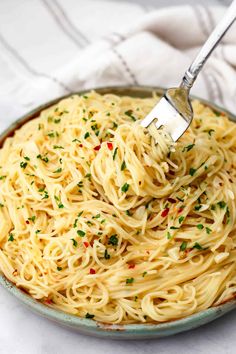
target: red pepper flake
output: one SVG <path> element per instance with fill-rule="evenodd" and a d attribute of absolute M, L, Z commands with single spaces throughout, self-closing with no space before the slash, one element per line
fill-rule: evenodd
<path fill-rule="evenodd" d="M 51 299 L 47 298 L 47 300 L 46 298 L 44 302 L 47 304 L 51 305 L 53 303 Z"/>
<path fill-rule="evenodd" d="M 113 149 L 113 144 L 111 142 L 107 142 L 107 145 L 110 151 L 111 150 Z"/>
<path fill-rule="evenodd" d="M 183 208 L 179 208 L 178 211 L 178 213 L 180 213 L 185 209 Z"/>
<path fill-rule="evenodd" d="M 30 224 L 31 223 L 27 220 L 26 219 L 26 224 Z"/>
<path fill-rule="evenodd" d="M 171 203 L 176 203 L 176 200 L 172 198 L 167 198 L 167 202 L 168 201 Z"/>
<path fill-rule="evenodd" d="M 83 147 L 83 144 L 79 144 L 79 147 Z"/>
<path fill-rule="evenodd" d="M 162 217 L 166 217 L 167 216 L 169 212 L 169 208 L 165 208 L 162 212 L 161 215 Z"/>
<path fill-rule="evenodd" d="M 94 148 L 95 151 L 99 151 L 101 147 L 101 145 L 98 145 L 95 147 Z"/>
<path fill-rule="evenodd" d="M 83 242 L 83 243 L 86 248 L 90 246 L 89 242 Z"/>
<path fill-rule="evenodd" d="M 96 274 L 96 272 L 92 267 L 90 270 L 90 274 Z"/>
<path fill-rule="evenodd" d="M 130 269 L 134 269 L 135 268 L 135 264 L 129 264 L 128 267 Z"/>

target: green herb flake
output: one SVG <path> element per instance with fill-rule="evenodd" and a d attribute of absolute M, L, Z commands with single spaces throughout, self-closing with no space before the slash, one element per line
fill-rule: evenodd
<path fill-rule="evenodd" d="M 147 275 L 147 271 L 145 271 L 142 273 L 142 277 L 146 277 L 144 276 Z"/>
<path fill-rule="evenodd" d="M 1 177 L 0 175 L 0 180 L 2 180 L 6 178 L 5 174 L 4 176 L 3 174 Z"/>
<path fill-rule="evenodd" d="M 187 242 L 185 241 L 183 241 L 180 247 L 180 251 L 185 251 L 187 247 Z"/>
<path fill-rule="evenodd" d="M 219 209 L 224 209 L 226 207 L 226 203 L 223 201 L 218 202 L 217 205 L 221 208 Z"/>
<path fill-rule="evenodd" d="M 71 239 L 73 243 L 74 248 L 75 247 L 77 247 L 78 243 L 74 238 Z"/>
<path fill-rule="evenodd" d="M 84 237 L 86 233 L 82 230 L 77 230 L 77 232 L 78 236 L 83 237 Z"/>
<path fill-rule="evenodd" d="M 121 191 L 125 193 L 127 192 L 129 188 L 129 184 L 127 183 L 126 183 L 122 186 Z"/>
<path fill-rule="evenodd" d="M 62 168 L 59 168 L 52 173 L 58 173 L 62 172 Z"/>
<path fill-rule="evenodd" d="M 62 121 L 61 120 L 59 117 L 58 119 L 54 119 L 54 123 L 57 124 L 58 124 Z"/>
<path fill-rule="evenodd" d="M 34 216 L 28 218 L 28 221 L 32 221 L 34 223 L 36 219 L 36 218 L 35 214 Z"/>
<path fill-rule="evenodd" d="M 190 168 L 189 173 L 191 176 L 195 176 L 194 175 L 197 170 L 198 169 Z"/>
<path fill-rule="evenodd" d="M 108 241 L 108 244 L 110 244 L 114 246 L 118 245 L 118 241 L 117 234 L 115 234 L 111 236 L 110 237 Z"/>
<path fill-rule="evenodd" d="M 199 224 L 195 226 L 200 230 L 204 228 L 205 227 L 201 224 Z"/>
<path fill-rule="evenodd" d="M 181 224 L 183 222 L 184 218 L 184 216 L 180 216 L 182 217 L 179 217 L 178 222 L 179 220 L 179 224 Z"/>
<path fill-rule="evenodd" d="M 213 231 L 208 227 L 206 227 L 206 231 L 208 235 L 209 234 Z"/>
<path fill-rule="evenodd" d="M 130 278 L 126 279 L 126 284 L 132 284 L 134 282 L 134 278 Z"/>
<path fill-rule="evenodd" d="M 101 217 L 101 214 L 98 214 L 92 217 L 93 219 L 97 219 Z"/>
<path fill-rule="evenodd" d="M 167 233 L 167 239 L 171 239 L 171 235 L 169 231 Z"/>
<path fill-rule="evenodd" d="M 83 213 L 83 211 L 79 212 L 77 216 L 80 217 Z"/>
<path fill-rule="evenodd" d="M 20 165 L 21 168 L 24 169 L 27 167 L 28 163 L 26 162 L 21 162 Z"/>
<path fill-rule="evenodd" d="M 207 248 L 203 248 L 198 242 L 195 242 L 194 246 L 191 248 L 200 250 L 204 250 Z"/>
<path fill-rule="evenodd" d="M 126 163 L 124 160 L 121 165 L 121 171 L 125 170 L 126 168 Z"/>
<path fill-rule="evenodd" d="M 53 149 L 64 149 L 64 147 L 59 145 L 53 145 Z"/>
<path fill-rule="evenodd" d="M 182 151 L 182 152 L 187 151 L 187 152 L 191 150 L 195 145 L 194 143 L 192 144 L 190 144 L 184 147 Z"/>
<path fill-rule="evenodd" d="M 14 240 L 14 236 L 11 232 L 9 235 L 8 241 L 9 241 L 13 242 Z"/>
<path fill-rule="evenodd" d="M 58 266 L 57 269 L 59 271 L 63 270 L 62 269 L 62 267 Z"/>
<path fill-rule="evenodd" d="M 86 313 L 85 318 L 89 319 L 93 319 L 95 316 L 95 315 L 88 313 Z"/>
<path fill-rule="evenodd" d="M 179 227 L 171 226 L 170 228 L 171 230 L 175 230 L 179 229 Z"/>
<path fill-rule="evenodd" d="M 88 133 L 87 131 L 84 135 L 84 139 L 87 139 L 90 135 L 89 131 Z"/>
<path fill-rule="evenodd" d="M 117 154 L 118 148 L 119 147 L 116 147 L 113 154 L 113 160 L 115 160 Z"/>
<path fill-rule="evenodd" d="M 194 210 L 199 211 L 202 207 L 202 205 L 196 205 L 194 208 Z"/>
<path fill-rule="evenodd" d="M 109 258 L 110 260 L 110 255 L 107 250 L 107 248 L 104 253 L 104 258 L 108 260 Z"/>
<path fill-rule="evenodd" d="M 30 158 L 26 156 L 24 156 L 24 158 L 26 161 L 30 161 Z"/>
<path fill-rule="evenodd" d="M 129 111 L 124 112 L 124 114 L 131 118 L 133 121 L 136 121 L 136 119 L 133 115 L 133 111 L 131 110 L 127 110 Z"/>

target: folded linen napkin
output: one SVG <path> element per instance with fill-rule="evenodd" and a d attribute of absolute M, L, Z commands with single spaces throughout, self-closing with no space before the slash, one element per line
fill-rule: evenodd
<path fill-rule="evenodd" d="M 105 35 L 101 38 L 87 45 L 88 40 L 74 23 L 59 3 L 43 0 L 45 8 L 49 11 L 51 16 L 56 16 L 57 25 L 66 31 L 68 39 L 79 47 L 76 52 L 63 42 L 62 36 L 53 39 L 58 43 L 52 47 L 50 35 L 50 21 L 45 23 L 46 30 L 40 36 L 27 44 L 31 50 L 30 54 L 39 56 L 42 67 L 38 70 L 26 61 L 27 51 L 22 49 L 20 55 L 7 41 L 5 37 L 0 34 L 0 74 L 3 70 L 9 81 L 6 92 L 0 94 L 1 115 L 0 120 L 0 129 L 9 124 L 10 120 L 38 105 L 58 96 L 83 89 L 114 85 L 146 85 L 170 87 L 178 85 L 185 71 L 197 52 L 225 11 L 225 7 L 183 6 L 164 8 L 147 13 L 137 15 L 138 21 Z M 192 90 L 193 94 L 209 99 L 236 113 L 236 26 L 233 25 L 202 71 Z M 50 50 L 60 59 L 54 70 L 50 54 Z M 41 49 L 40 53 L 33 46 L 38 41 Z M 67 49 L 72 54 L 69 59 L 63 51 Z M 20 46 L 24 46 L 23 38 Z M 47 39 L 46 35 L 47 29 L 49 34 Z M 50 4 L 58 5 L 58 8 Z"/>

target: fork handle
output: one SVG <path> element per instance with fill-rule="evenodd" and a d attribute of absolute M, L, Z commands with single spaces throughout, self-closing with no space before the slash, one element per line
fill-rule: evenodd
<path fill-rule="evenodd" d="M 222 38 L 236 19 L 236 0 L 234 0 L 229 7 L 221 21 L 218 24 L 210 35 L 209 37 L 188 69 L 185 73 L 182 81 L 181 86 L 189 91 L 190 90 L 198 75 L 206 61 L 216 47 L 218 45 Z"/>

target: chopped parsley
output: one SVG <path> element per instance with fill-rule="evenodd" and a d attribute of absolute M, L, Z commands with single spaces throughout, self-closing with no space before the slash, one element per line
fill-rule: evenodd
<path fill-rule="evenodd" d="M 89 319 L 93 319 L 95 316 L 95 315 L 88 313 L 86 313 L 85 318 Z"/>
<path fill-rule="evenodd" d="M 59 271 L 63 270 L 62 269 L 62 267 L 58 266 L 57 269 Z"/>
<path fill-rule="evenodd" d="M 126 192 L 127 192 L 129 188 L 129 184 L 127 183 L 126 183 L 122 186 L 121 191 L 125 193 Z"/>
<path fill-rule="evenodd" d="M 125 170 L 126 168 L 126 164 L 124 160 L 121 165 L 121 171 Z"/>
<path fill-rule="evenodd" d="M 132 284 L 134 282 L 134 278 L 133 277 L 131 278 L 126 279 L 126 284 Z"/>
<path fill-rule="evenodd" d="M 147 271 L 145 271 L 142 273 L 142 277 L 146 277 L 144 276 L 147 275 Z"/>
<path fill-rule="evenodd" d="M 77 230 L 77 232 L 78 236 L 83 237 L 85 236 L 85 232 L 82 230 Z"/>
<path fill-rule="evenodd" d="M 35 214 L 34 216 L 28 218 L 28 220 L 33 222 L 34 223 L 36 219 L 36 218 Z"/>
<path fill-rule="evenodd" d="M 71 239 L 73 243 L 74 248 L 75 247 L 77 247 L 78 243 L 77 242 L 74 238 Z"/>
<path fill-rule="evenodd" d="M 101 217 L 101 214 L 97 214 L 91 218 L 96 219 L 97 219 Z"/>
<path fill-rule="evenodd" d="M 78 219 L 75 219 L 73 226 L 73 228 L 76 228 L 77 226 Z"/>
<path fill-rule="evenodd" d="M 30 161 L 30 158 L 26 156 L 23 158 L 27 161 Z"/>
<path fill-rule="evenodd" d="M 118 245 L 118 241 L 117 234 L 113 234 L 115 235 L 110 236 L 108 243 L 109 244 L 113 245 L 114 246 Z"/>
<path fill-rule="evenodd" d="M 194 246 L 191 248 L 201 250 L 205 250 L 208 248 L 204 248 L 197 242 L 195 242 Z"/>
<path fill-rule="evenodd" d="M 87 131 L 84 135 L 84 139 L 87 139 L 90 135 L 89 131 L 88 133 Z"/>
<path fill-rule="evenodd" d="M 57 124 L 58 124 L 62 121 L 61 120 L 59 117 L 58 119 L 54 119 L 54 123 Z"/>
<path fill-rule="evenodd" d="M 209 234 L 213 231 L 208 227 L 206 227 L 206 231 L 208 235 Z"/>
<path fill-rule="evenodd" d="M 183 241 L 180 247 L 181 252 L 182 251 L 185 251 L 187 247 L 187 242 L 185 241 Z"/>
<path fill-rule="evenodd" d="M 79 212 L 77 216 L 80 217 L 83 213 L 83 211 Z"/>
<path fill-rule="evenodd" d="M 190 144 L 184 147 L 182 151 L 182 152 L 187 151 L 187 152 L 191 150 L 195 145 L 194 143 L 192 144 Z"/>
<path fill-rule="evenodd" d="M 219 209 L 224 209 L 226 205 L 227 204 L 223 201 L 218 202 L 217 205 L 221 208 Z"/>
<path fill-rule="evenodd" d="M 64 149 L 64 147 L 59 145 L 53 145 L 53 149 Z"/>
<path fill-rule="evenodd" d="M 1 177 L 0 175 L 0 180 L 2 180 L 6 178 L 5 174 L 4 176 L 3 174 Z"/>
<path fill-rule="evenodd" d="M 179 217 L 179 224 L 181 224 L 183 222 L 184 218 L 184 216 L 180 216 L 182 217 Z"/>
<path fill-rule="evenodd" d="M 14 241 L 14 237 L 12 233 L 10 233 L 9 236 L 8 241 L 12 241 L 10 242 Z"/>
<path fill-rule="evenodd" d="M 21 168 L 24 169 L 27 167 L 28 163 L 26 162 L 21 162 L 20 165 Z"/>
<path fill-rule="evenodd" d="M 104 253 L 104 258 L 106 259 L 110 259 L 110 255 L 107 250 L 107 248 Z"/>
<path fill-rule="evenodd" d="M 171 239 L 171 235 L 169 231 L 167 233 L 167 239 Z"/>
<path fill-rule="evenodd" d="M 175 230 L 179 229 L 179 227 L 171 226 L 170 228 L 171 230 Z"/>
<path fill-rule="evenodd" d="M 60 209 L 64 208 L 64 206 L 61 202 L 60 198 L 56 196 L 54 196 L 55 201 L 56 200 L 58 208 Z"/>
<path fill-rule="evenodd" d="M 124 111 L 125 115 L 126 115 L 132 119 L 134 121 L 136 121 L 136 119 L 133 115 L 133 111 L 131 110 L 129 110 L 125 112 Z"/>
<path fill-rule="evenodd" d="M 202 207 L 202 205 L 196 205 L 194 208 L 194 210 L 199 211 Z"/>
<path fill-rule="evenodd" d="M 62 172 L 62 168 L 59 168 L 52 173 L 58 173 Z"/>
<path fill-rule="evenodd" d="M 118 148 L 119 147 L 116 147 L 113 154 L 113 160 L 115 160 L 117 154 Z"/>
<path fill-rule="evenodd" d="M 190 168 L 189 173 L 192 177 L 193 176 L 197 170 L 198 169 Z"/>
<path fill-rule="evenodd" d="M 196 226 L 199 230 L 200 228 L 200 230 L 204 228 L 205 227 L 201 224 L 196 225 Z"/>
<path fill-rule="evenodd" d="M 40 159 L 46 163 L 50 162 L 49 161 L 48 157 L 44 156 L 46 157 L 42 157 L 42 155 L 40 154 L 36 156 L 38 157 L 36 158 Z"/>

